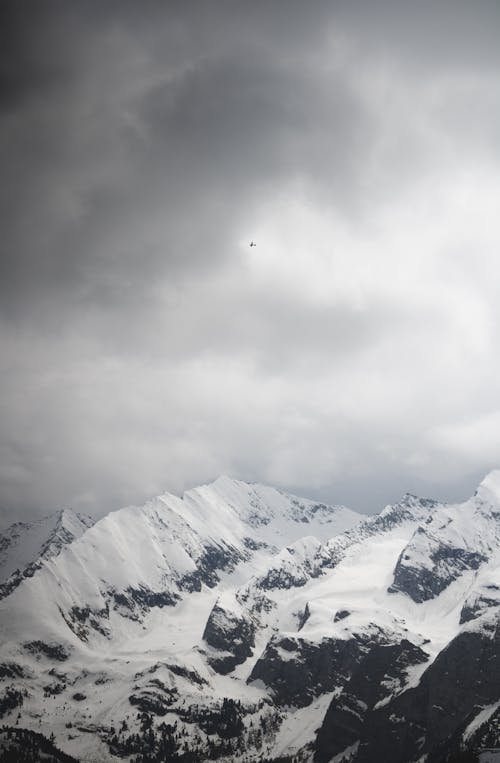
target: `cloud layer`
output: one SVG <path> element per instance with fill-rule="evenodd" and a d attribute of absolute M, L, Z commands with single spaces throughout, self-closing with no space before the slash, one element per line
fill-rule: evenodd
<path fill-rule="evenodd" d="M 500 57 L 496 37 L 500 15 L 496 3 L 318 3 L 168 2 L 72 4 L 48 1 L 3 3 L 0 140 L 3 181 L 0 196 L 0 339 L 2 346 L 0 465 L 0 502 L 8 518 L 68 505 L 97 514 L 166 489 L 178 491 L 226 472 L 372 511 L 407 489 L 452 498 L 464 497 L 482 473 L 500 462 L 499 321 Z"/>

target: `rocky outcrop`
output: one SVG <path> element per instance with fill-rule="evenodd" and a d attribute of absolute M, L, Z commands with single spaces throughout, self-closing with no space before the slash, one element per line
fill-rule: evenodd
<path fill-rule="evenodd" d="M 486 613 L 488 609 L 494 608 L 500 606 L 500 587 L 495 584 L 486 584 L 480 590 L 475 592 L 467 598 L 462 608 L 460 616 L 460 625 L 478 618 Z"/>
<path fill-rule="evenodd" d="M 409 667 L 427 662 L 430 656 L 419 647 L 406 639 L 393 643 L 372 644 L 367 653 L 362 655 L 340 695 L 332 700 L 316 738 L 314 760 L 318 763 L 327 763 L 336 755 L 356 744 L 362 736 L 366 715 L 377 703 L 382 702 L 403 689 L 408 678 L 407 672 Z"/>
<path fill-rule="evenodd" d="M 462 632 L 442 651 L 423 675 L 419 684 L 396 697 L 382 708 L 374 710 L 366 716 L 355 763 L 371 763 L 375 760 L 383 760 L 387 763 L 399 763 L 416 760 L 426 754 L 428 763 L 441 763 L 457 743 L 468 723 L 486 706 L 500 700 L 498 677 L 500 669 L 500 630 L 499 623 L 485 623 L 481 630 Z"/>
<path fill-rule="evenodd" d="M 224 545 L 211 545 L 206 547 L 203 553 L 195 560 L 196 568 L 193 572 L 184 574 L 177 582 L 178 590 L 190 593 L 196 591 L 200 591 L 203 584 L 211 588 L 215 587 L 220 579 L 219 573 L 222 571 L 231 571 L 241 561 L 248 558 L 249 554 L 241 552 L 234 548 Z"/>
<path fill-rule="evenodd" d="M 392 585 L 388 589 L 390 593 L 400 592 L 409 596 L 414 602 L 421 603 L 436 597 L 467 570 L 477 570 L 488 558 L 480 552 L 445 545 L 432 537 L 426 536 L 425 541 L 429 547 L 427 554 L 420 556 L 414 552 L 416 541 L 412 538 L 412 543 L 401 553 L 394 571 L 394 579 Z M 426 530 L 420 526 L 417 531 L 417 535 L 426 535 Z M 417 545 L 421 545 L 420 538 Z"/>
<path fill-rule="evenodd" d="M 34 640 L 23 644 L 23 649 L 27 652 L 35 655 L 38 660 L 41 655 L 50 660 L 61 662 L 68 660 L 70 656 L 70 652 L 67 646 L 53 642 L 51 643 L 47 643 L 40 640 Z"/>
<path fill-rule="evenodd" d="M 269 641 L 264 652 L 255 665 L 248 681 L 260 680 L 271 690 L 274 700 L 278 706 L 286 706 L 305 707 L 317 697 L 345 685 L 364 655 L 363 639 L 340 639 L 326 638 L 318 642 L 313 642 L 300 637 L 282 637 L 276 636 Z"/>
<path fill-rule="evenodd" d="M 241 613 L 233 612 L 217 603 L 213 608 L 207 621 L 202 638 L 211 649 L 207 656 L 207 661 L 219 673 L 226 674 L 232 671 L 238 665 L 242 663 L 252 654 L 255 643 L 256 624 L 252 618 Z"/>

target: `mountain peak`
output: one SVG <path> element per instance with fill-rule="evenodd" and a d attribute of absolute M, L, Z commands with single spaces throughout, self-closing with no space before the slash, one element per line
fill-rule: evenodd
<path fill-rule="evenodd" d="M 479 485 L 475 493 L 475 496 L 480 499 L 491 504 L 500 504 L 500 469 L 495 469 L 486 475 Z"/>
<path fill-rule="evenodd" d="M 239 480 L 230 476 L 226 474 L 220 474 L 213 482 L 209 483 L 209 486 L 224 487 L 244 486 L 247 487 L 250 483 Z"/>
<path fill-rule="evenodd" d="M 82 535 L 94 522 L 91 518 L 78 514 L 71 509 L 66 508 L 29 523 L 16 523 L 10 526 L 0 537 L 0 599 L 12 592 L 25 577 L 31 577 L 40 566 L 44 560 L 58 555 L 63 547 Z"/>
<path fill-rule="evenodd" d="M 422 498 L 411 493 L 407 492 L 402 497 L 396 504 L 390 504 L 383 509 L 379 516 L 384 519 L 396 519 L 394 518 L 413 520 L 424 520 L 428 515 L 430 510 L 435 508 L 439 502 L 433 499 Z"/>
<path fill-rule="evenodd" d="M 259 481 L 247 481 L 238 479 L 227 474 L 221 474 L 214 480 L 208 484 L 209 487 L 228 488 L 236 488 L 240 489 L 242 488 L 246 490 L 254 488 L 263 488 L 273 490 L 277 492 L 282 492 L 278 488 Z"/>
<path fill-rule="evenodd" d="M 55 514 L 57 518 L 56 525 L 57 528 L 64 528 L 75 534 L 81 534 L 82 530 L 91 526 L 94 524 L 94 520 L 90 517 L 79 513 L 70 508 L 64 508 Z"/>

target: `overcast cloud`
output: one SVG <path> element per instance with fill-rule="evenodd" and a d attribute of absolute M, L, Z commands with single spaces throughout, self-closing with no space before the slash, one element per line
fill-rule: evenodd
<path fill-rule="evenodd" d="M 3 368 L 0 380 L 0 499 L 5 521 L 67 506 L 96 514 L 169 490 L 177 492 L 225 473 L 374 512 L 406 490 L 449 499 L 465 498 L 486 471 L 500 465 L 500 214 L 500 53 L 498 43 L 500 8 L 497 2 L 250 2 L 28 2 L 1 3 L 0 128 L 1 189 L 0 194 L 0 336 Z"/>

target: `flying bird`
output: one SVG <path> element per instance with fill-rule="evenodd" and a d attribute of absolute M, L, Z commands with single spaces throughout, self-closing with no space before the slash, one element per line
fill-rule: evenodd
<path fill-rule="evenodd" d="M 255 247 L 256 245 L 257 244 L 253 241 L 250 242 L 250 247 Z"/>

